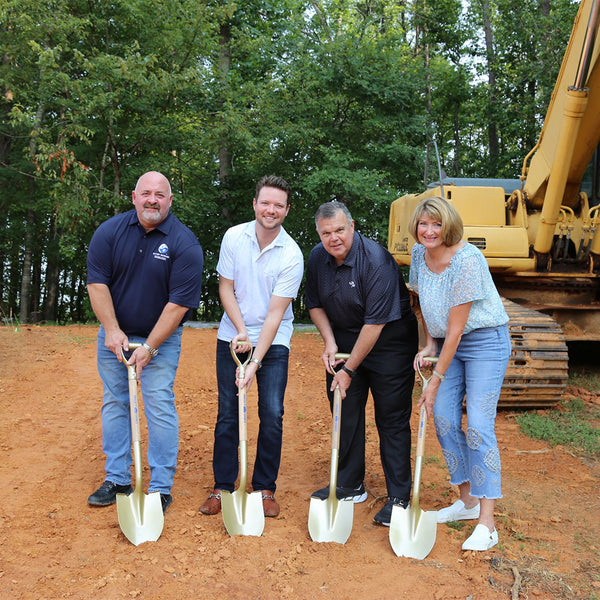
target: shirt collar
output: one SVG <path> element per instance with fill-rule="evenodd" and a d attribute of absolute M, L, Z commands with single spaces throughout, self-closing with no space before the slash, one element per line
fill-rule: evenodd
<path fill-rule="evenodd" d="M 167 217 L 156 227 L 147 234 L 155 230 L 159 231 L 164 235 L 170 234 L 173 225 L 172 212 L 173 211 L 169 210 Z M 130 211 L 129 223 L 128 224 L 132 226 L 137 225 L 144 231 L 146 230 L 141 224 L 138 219 L 136 210 L 134 209 Z"/>
<path fill-rule="evenodd" d="M 282 247 L 285 246 L 284 239 L 286 233 L 282 225 L 277 236 L 273 241 L 263 249 L 263 251 L 271 247 L 278 246 Z M 258 242 L 256 234 L 256 219 L 247 223 L 243 232 L 254 240 L 258 247 Z"/>

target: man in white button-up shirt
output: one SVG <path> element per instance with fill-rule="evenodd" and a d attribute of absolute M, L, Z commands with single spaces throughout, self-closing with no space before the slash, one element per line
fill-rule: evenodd
<path fill-rule="evenodd" d="M 217 514 L 221 507 L 221 490 L 233 492 L 238 473 L 238 406 L 236 378 L 236 365 L 231 356 L 229 344 L 243 342 L 236 347 L 243 362 L 249 349 L 254 348 L 253 357 L 245 371 L 245 378 L 240 384 L 248 388 L 256 376 L 258 388 L 258 410 L 260 423 L 252 481 L 253 490 L 262 492 L 264 515 L 272 517 L 279 515 L 279 507 L 274 497 L 281 455 L 284 393 L 287 383 L 290 340 L 293 330 L 292 300 L 296 297 L 303 275 L 303 256 L 299 247 L 282 226 L 289 211 L 291 188 L 281 177 L 265 176 L 258 182 L 253 203 L 256 220 L 231 227 L 222 239 L 218 265 L 220 298 L 225 311 L 217 334 L 217 372 L 219 400 L 213 455 L 214 489 L 200 509 L 203 514 Z"/>

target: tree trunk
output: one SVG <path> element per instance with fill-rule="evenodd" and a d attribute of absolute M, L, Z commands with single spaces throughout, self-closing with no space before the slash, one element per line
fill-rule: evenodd
<path fill-rule="evenodd" d="M 32 260 L 33 244 L 33 233 L 35 230 L 35 218 L 34 201 L 36 193 L 36 186 L 35 179 L 32 178 L 31 181 L 27 212 L 27 217 L 25 226 L 24 247 L 21 285 L 19 319 L 21 323 L 27 322 L 29 317 L 29 309 L 31 297 Z M 37 148 L 37 133 L 41 126 L 44 114 L 42 104 L 37 109 L 36 117 L 32 134 L 29 144 L 29 150 L 32 160 L 35 160 L 35 156 Z"/>
<path fill-rule="evenodd" d="M 58 238 L 56 230 L 56 221 L 54 213 L 51 217 L 48 239 L 46 279 L 46 285 L 43 312 L 43 320 L 56 322 L 57 318 L 57 303 L 59 284 L 59 267 Z"/>
<path fill-rule="evenodd" d="M 462 138 L 460 130 L 460 103 L 456 101 L 453 121 L 454 127 L 453 138 L 454 136 L 454 154 L 451 174 L 458 177 L 461 172 L 461 157 L 462 149 L 461 140 Z"/>
<path fill-rule="evenodd" d="M 232 219 L 231 210 L 229 205 L 230 189 L 230 177 L 232 169 L 232 160 L 228 137 L 226 133 L 226 128 L 222 117 L 221 128 L 222 133 L 219 145 L 219 170 L 220 192 L 223 209 L 223 213 L 226 219 L 230 221 Z M 220 101 L 221 116 L 225 108 L 225 91 L 228 87 L 228 76 L 231 66 L 231 53 L 230 49 L 231 33 L 229 23 L 225 23 L 220 26 L 219 49 L 219 66 L 222 88 L 223 92 Z"/>
<path fill-rule="evenodd" d="M 490 166 L 490 176 L 494 176 L 498 165 L 499 151 L 499 140 L 494 108 L 497 102 L 496 77 L 495 67 L 496 59 L 494 47 L 494 39 L 490 16 L 490 5 L 489 0 L 484 0 L 482 4 L 482 9 L 485 39 L 488 76 L 488 139 Z"/>
<path fill-rule="evenodd" d="M 19 322 L 26 323 L 29 318 L 29 311 L 31 288 L 31 281 L 32 251 L 33 237 L 32 232 L 34 225 L 35 215 L 31 205 L 31 199 L 27 211 L 27 215 L 24 242 L 24 248 L 22 268 L 21 286 L 19 298 L 20 299 Z M 31 198 L 34 198 L 35 188 L 35 183 L 31 183 Z"/>

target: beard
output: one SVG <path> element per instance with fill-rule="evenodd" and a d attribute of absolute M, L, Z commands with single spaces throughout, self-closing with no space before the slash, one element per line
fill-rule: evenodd
<path fill-rule="evenodd" d="M 142 214 L 143 218 L 148 222 L 154 222 L 154 223 L 162 221 L 163 219 L 160 209 L 156 211 L 152 210 L 147 210 L 148 207 L 144 207 Z"/>

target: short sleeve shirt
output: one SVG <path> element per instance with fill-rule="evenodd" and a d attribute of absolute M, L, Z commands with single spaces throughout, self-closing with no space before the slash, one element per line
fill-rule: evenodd
<path fill-rule="evenodd" d="M 466 242 L 452 258 L 448 267 L 440 274 L 432 272 L 428 267 L 425 260 L 425 247 L 419 243 L 413 246 L 409 279 L 409 283 L 419 295 L 420 307 L 429 333 L 435 338 L 445 338 L 450 309 L 463 303 L 473 302 L 465 328 L 465 333 L 482 328 L 499 326 L 507 323 L 509 319 L 493 281 L 485 258 L 479 249 Z"/>
<path fill-rule="evenodd" d="M 231 227 L 225 234 L 221 243 L 217 271 L 220 276 L 233 281 L 234 292 L 252 344 L 256 344 L 266 317 L 271 297 L 295 298 L 302 280 L 304 267 L 303 255 L 298 245 L 282 227 L 276 239 L 261 251 L 256 235 L 256 220 Z M 285 312 L 272 344 L 289 347 L 293 329 L 293 311 L 290 303 Z M 217 335 L 218 339 L 230 342 L 238 331 L 225 311 L 222 317 Z"/>
<path fill-rule="evenodd" d="M 170 212 L 166 219 L 149 233 L 140 225 L 135 209 L 112 217 L 101 224 L 92 237 L 87 256 L 88 284 L 101 283 L 109 287 L 120 328 L 128 335 L 147 336 L 155 325 L 165 306 L 169 302 L 192 309 L 198 307 L 200 302 L 203 262 L 203 251 L 195 235 Z M 184 317 L 182 323 L 189 318 L 189 310 Z"/>
<path fill-rule="evenodd" d="M 356 338 L 364 324 L 381 324 L 402 319 L 402 300 L 408 300 L 409 295 L 398 266 L 391 254 L 376 242 L 366 237 L 355 231 L 350 252 L 339 266 L 335 260 L 325 249 L 322 243 L 314 247 L 309 256 L 307 269 L 306 292 L 307 309 L 322 308 L 327 315 L 337 340 L 339 333 L 345 332 Z"/>

